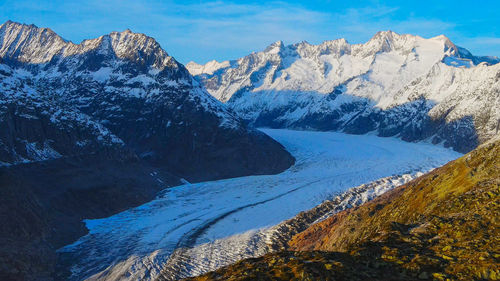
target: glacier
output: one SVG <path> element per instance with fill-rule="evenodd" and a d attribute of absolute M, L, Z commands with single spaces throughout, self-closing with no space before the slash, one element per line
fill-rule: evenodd
<path fill-rule="evenodd" d="M 334 132 L 297 131 L 282 129 L 260 129 L 286 147 L 296 159 L 296 164 L 284 172 L 274 175 L 251 176 L 181 185 L 163 190 L 155 200 L 138 207 L 130 209 L 110 217 L 101 219 L 85 220 L 89 233 L 74 243 L 58 250 L 62 262 L 61 267 L 70 270 L 68 280 L 154 280 L 169 266 L 169 260 L 176 249 L 200 249 L 205 245 L 216 242 L 225 244 L 224 256 L 231 256 L 231 250 L 259 254 L 253 247 L 251 240 L 255 233 L 269 228 L 295 216 L 302 211 L 310 209 L 326 200 L 351 188 L 383 178 L 400 175 L 409 175 L 399 183 L 403 183 L 415 176 L 442 165 L 451 160 L 458 158 L 461 154 L 450 149 L 424 142 L 416 143 L 405 142 L 395 138 L 383 138 L 373 135 L 351 135 Z M 214 260 L 209 267 L 194 270 L 189 274 L 195 274 L 225 265 Z M 210 256 L 205 253 L 198 258 L 206 260 Z"/>

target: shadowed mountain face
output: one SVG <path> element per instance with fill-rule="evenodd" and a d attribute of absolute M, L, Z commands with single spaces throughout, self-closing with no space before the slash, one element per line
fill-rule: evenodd
<path fill-rule="evenodd" d="M 500 225 L 498 220 L 500 192 L 500 142 L 498 138 L 483 145 L 466 155 L 360 206 L 338 213 L 294 236 L 289 243 L 288 252 L 281 252 L 254 259 L 249 259 L 193 280 L 290 280 L 296 278 L 300 280 L 496 280 L 500 277 L 498 267 L 500 255 L 499 231 Z"/>
<path fill-rule="evenodd" d="M 0 108 L 2 132 L 0 136 L 0 161 L 6 164 L 13 164 L 52 159 L 60 157 L 109 151 L 126 151 L 156 165 L 166 166 L 174 173 L 189 180 L 211 179 L 252 174 L 273 173 L 286 169 L 293 161 L 291 156 L 277 143 L 265 135 L 247 127 L 234 114 L 204 91 L 181 64 L 171 57 L 150 37 L 128 31 L 116 32 L 94 39 L 84 41 L 78 45 L 65 41 L 49 29 L 7 22 L 0 27 L 0 54 L 3 62 L 0 66 L 0 74 L 2 102 Z"/>
<path fill-rule="evenodd" d="M 257 126 L 338 131 L 355 134 L 375 133 L 380 136 L 395 136 L 407 141 L 417 141 L 426 140 L 442 144 L 461 152 L 467 152 L 496 135 L 500 121 L 500 102 L 498 98 L 500 90 L 500 68 L 499 59 L 494 57 L 476 57 L 466 50 L 455 45 L 445 35 L 427 39 L 411 35 L 402 35 L 389 31 L 378 33 L 365 44 L 350 44 L 343 39 L 328 41 L 318 45 L 312 45 L 306 42 L 286 46 L 281 42 L 276 42 L 263 51 L 254 53 L 234 61 L 217 62 L 213 61 L 202 66 L 191 62 L 186 66 L 214 97 L 224 102 L 244 119 Z"/>
<path fill-rule="evenodd" d="M 77 44 L 66 41 L 49 29 L 9 22 L 0 25 L 0 187 L 3 212 L 0 218 L 3 228 L 0 237 L 1 247 L 0 276 L 9 279 L 42 279 L 51 276 L 55 262 L 55 249 L 74 240 L 86 232 L 80 221 L 85 218 L 93 218 L 107 216 L 152 199 L 159 190 L 181 183 L 181 179 L 199 181 L 258 174 L 279 173 L 294 163 L 293 157 L 279 144 L 266 135 L 247 126 L 230 110 L 212 97 L 194 80 L 186 69 L 164 51 L 154 39 L 131 31 L 116 32 Z"/>

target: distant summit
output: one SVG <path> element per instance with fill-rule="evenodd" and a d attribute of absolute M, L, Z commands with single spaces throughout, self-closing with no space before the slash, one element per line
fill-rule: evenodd
<path fill-rule="evenodd" d="M 244 119 L 256 126 L 339 131 L 356 134 L 374 133 L 380 136 L 396 136 L 408 141 L 429 141 L 443 144 L 462 152 L 467 152 L 494 135 L 500 113 L 494 109 L 500 107 L 500 102 L 497 98 L 500 87 L 498 80 L 500 66 L 498 57 L 479 57 L 456 45 L 443 35 L 427 39 L 409 34 L 399 34 L 392 31 L 380 31 L 364 44 L 349 44 L 344 38 L 313 45 L 305 42 L 284 46 L 281 41 L 272 44 L 263 51 L 254 53 L 233 61 L 213 62 L 206 65 L 187 64 L 188 68 L 213 96 L 224 102 Z"/>

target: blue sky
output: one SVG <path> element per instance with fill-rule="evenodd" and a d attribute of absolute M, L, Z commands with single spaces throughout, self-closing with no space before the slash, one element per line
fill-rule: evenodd
<path fill-rule="evenodd" d="M 301 1 L 221 1 L 97 0 L 78 1 L 60 0 L 0 0 L 0 23 L 9 19 L 17 22 L 32 23 L 40 27 L 49 27 L 66 39 L 78 43 L 85 39 L 94 38 L 112 31 L 122 31 L 129 27 L 132 31 L 144 33 L 155 38 L 167 52 L 183 63 L 193 60 L 202 64 L 212 59 L 221 60 L 234 59 L 264 48 L 273 42 L 281 40 L 288 44 L 304 41 L 314 44 L 343 37 L 353 44 L 368 41 L 377 31 L 389 29 L 399 33 L 409 33 L 427 37 L 445 34 L 456 44 L 470 50 L 473 54 L 500 56 L 500 5 L 498 1 L 489 0 L 463 1 L 459 0 L 419 1 L 321 1 L 317 0 Z"/>

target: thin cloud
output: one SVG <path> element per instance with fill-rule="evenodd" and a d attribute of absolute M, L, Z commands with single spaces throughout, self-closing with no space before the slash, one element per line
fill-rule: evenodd
<path fill-rule="evenodd" d="M 50 27 L 67 39 L 79 42 L 84 39 L 93 38 L 112 31 L 118 31 L 130 28 L 136 32 L 141 32 L 156 38 L 167 51 L 183 63 L 193 60 L 202 63 L 212 59 L 222 60 L 238 58 L 251 52 L 261 50 L 273 42 L 281 40 L 288 44 L 303 41 L 314 43 L 345 37 L 351 43 L 363 43 L 373 36 L 377 31 L 389 29 L 399 33 L 408 33 L 428 37 L 444 34 L 460 45 L 483 54 L 488 51 L 498 55 L 498 37 L 467 37 L 457 32 L 458 27 L 455 23 L 446 21 L 439 18 L 417 17 L 411 13 L 405 15 L 401 8 L 396 6 L 372 5 L 368 7 L 353 8 L 331 11 L 320 11 L 311 9 L 299 4 L 281 1 L 274 1 L 263 3 L 238 3 L 223 1 L 198 2 L 189 4 L 155 0 L 148 1 L 142 0 L 89 0 L 83 5 L 74 1 L 53 0 L 48 3 L 32 0 L 14 1 L 9 4 L 0 4 L 2 10 L 11 9 L 12 19 Z"/>

